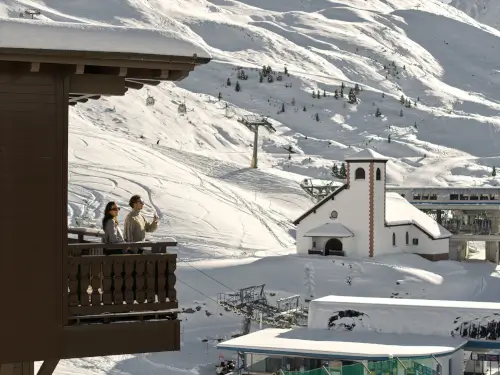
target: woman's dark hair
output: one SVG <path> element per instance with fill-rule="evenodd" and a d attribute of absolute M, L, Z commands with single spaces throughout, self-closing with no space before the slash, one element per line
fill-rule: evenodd
<path fill-rule="evenodd" d="M 130 198 L 129 202 L 129 206 L 132 208 L 134 208 L 134 204 L 141 200 L 141 196 L 139 195 L 134 195 Z"/>
<path fill-rule="evenodd" d="M 111 209 L 117 204 L 113 201 L 109 202 L 108 202 L 105 208 L 104 213 L 104 217 L 102 221 L 102 228 L 105 229 L 105 226 L 107 222 L 111 219 L 113 219 L 113 217 L 110 213 Z"/>

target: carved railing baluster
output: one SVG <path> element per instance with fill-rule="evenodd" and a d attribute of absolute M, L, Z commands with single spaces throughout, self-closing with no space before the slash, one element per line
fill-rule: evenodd
<path fill-rule="evenodd" d="M 124 299 L 127 304 L 133 304 L 135 299 L 134 291 L 135 283 L 135 274 L 134 269 L 135 263 L 133 259 L 127 258 L 125 261 L 125 271 L 124 282 L 125 286 L 124 295 Z"/>
<path fill-rule="evenodd" d="M 174 302 L 177 301 L 177 295 L 175 287 L 176 281 L 176 277 L 175 273 L 176 267 L 176 260 L 175 258 L 173 259 L 169 259 L 167 263 L 167 297 L 170 302 Z"/>
<path fill-rule="evenodd" d="M 158 302 L 165 302 L 167 297 L 166 289 L 167 265 L 167 260 L 165 259 L 159 259 L 157 263 L 157 273 L 156 288 L 157 298 Z"/>
<path fill-rule="evenodd" d="M 145 276 L 146 282 L 146 297 L 147 303 L 152 303 L 156 302 L 155 286 L 156 270 L 156 262 L 157 261 L 148 259 L 146 262 L 146 272 Z"/>
<path fill-rule="evenodd" d="M 80 298 L 80 304 L 83 306 L 90 306 L 90 298 L 89 294 L 90 284 L 90 264 L 83 262 L 80 265 L 80 286 L 79 290 Z"/>
<path fill-rule="evenodd" d="M 97 261 L 90 264 L 91 272 L 91 281 L 90 285 L 92 289 L 91 296 L 91 304 L 94 306 L 100 306 L 101 302 L 101 297 L 99 289 L 101 288 L 101 261 Z"/>
<path fill-rule="evenodd" d="M 104 257 L 102 265 L 102 303 L 105 305 L 111 305 L 113 302 L 113 290 L 112 292 L 113 284 L 113 260 L 107 257 Z"/>
<path fill-rule="evenodd" d="M 124 258 L 120 257 L 116 257 L 116 259 L 113 259 L 113 301 L 115 305 L 119 305 L 123 304 L 124 300 L 124 293 L 123 295 L 124 287 Z"/>
<path fill-rule="evenodd" d="M 144 258 L 139 258 L 135 264 L 135 298 L 138 303 L 144 303 L 146 299 L 145 286 L 145 278 L 146 262 Z"/>
<path fill-rule="evenodd" d="M 79 265 L 76 258 L 70 258 L 68 269 L 68 305 L 71 307 L 80 305 L 79 284 Z"/>

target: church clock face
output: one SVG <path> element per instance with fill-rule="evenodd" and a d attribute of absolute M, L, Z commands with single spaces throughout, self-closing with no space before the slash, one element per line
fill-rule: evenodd
<path fill-rule="evenodd" d="M 332 219 L 336 219 L 338 216 L 337 210 L 336 212 L 335 210 L 331 212 L 330 217 Z"/>

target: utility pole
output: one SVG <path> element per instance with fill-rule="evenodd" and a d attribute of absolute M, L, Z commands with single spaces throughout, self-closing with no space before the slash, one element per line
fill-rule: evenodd
<path fill-rule="evenodd" d="M 263 126 L 270 132 L 276 132 L 276 129 L 272 125 L 266 118 L 262 116 L 250 115 L 246 115 L 237 121 L 244 125 L 250 130 L 254 133 L 253 151 L 251 164 L 251 168 L 258 168 L 258 145 L 259 127 Z"/>

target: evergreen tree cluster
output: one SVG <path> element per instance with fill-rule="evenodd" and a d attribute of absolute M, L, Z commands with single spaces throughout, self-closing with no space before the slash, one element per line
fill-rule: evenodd
<path fill-rule="evenodd" d="M 336 165 L 338 164 L 334 164 L 332 168 L 332 176 L 339 179 L 346 179 L 347 177 L 347 173 L 346 166 L 344 162 L 342 162 L 340 166 L 340 168 Z"/>

